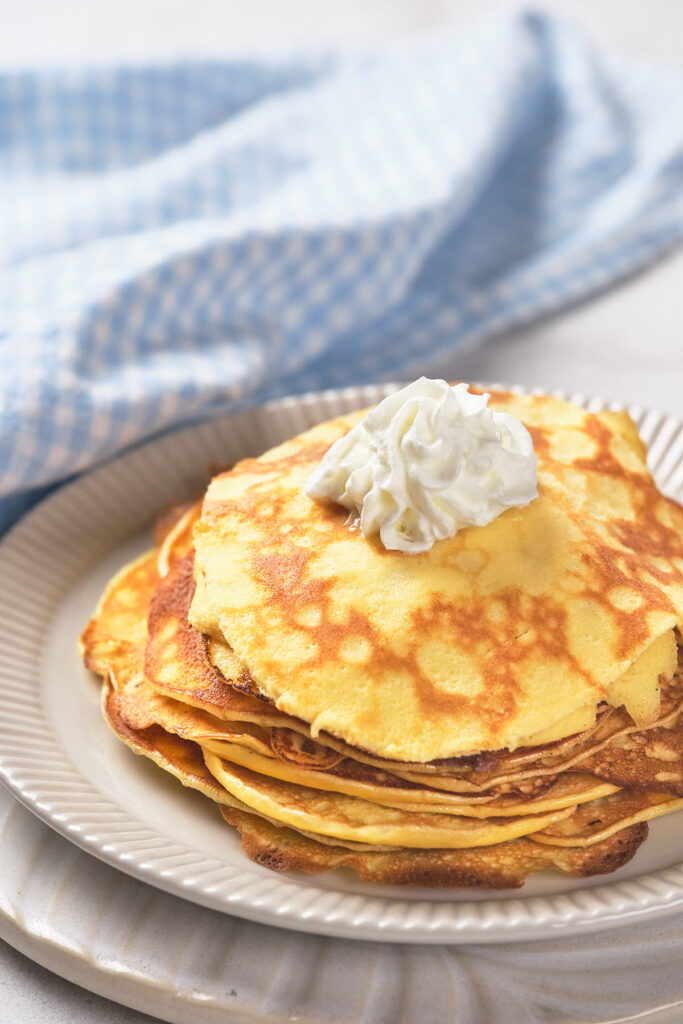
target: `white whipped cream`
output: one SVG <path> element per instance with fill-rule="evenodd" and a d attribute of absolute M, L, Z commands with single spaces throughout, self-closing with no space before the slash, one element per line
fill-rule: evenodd
<path fill-rule="evenodd" d="M 522 423 L 511 415 L 486 408 L 490 395 L 469 394 L 466 383 L 451 387 L 445 381 L 421 378 L 384 400 L 345 436 L 333 444 L 304 486 L 311 498 L 336 501 L 351 510 L 365 537 L 378 534 L 385 548 L 410 553 L 428 551 L 436 541 L 452 536 L 464 526 L 485 526 L 508 508 L 525 506 L 537 496 L 537 467 L 531 437 Z"/>

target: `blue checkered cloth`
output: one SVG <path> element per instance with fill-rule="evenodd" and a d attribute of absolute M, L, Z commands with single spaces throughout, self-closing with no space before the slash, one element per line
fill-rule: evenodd
<path fill-rule="evenodd" d="M 130 445 L 179 423 L 307 389 L 410 376 L 464 345 L 560 309 L 642 267 L 681 239 L 683 224 L 683 75 L 596 54 L 572 29 L 542 14 L 523 13 L 496 19 L 460 35 L 399 44 L 375 53 L 328 54 L 295 62 L 219 61 L 81 71 L 4 73 L 0 79 L 0 526 L 5 527 L 46 488 Z"/>

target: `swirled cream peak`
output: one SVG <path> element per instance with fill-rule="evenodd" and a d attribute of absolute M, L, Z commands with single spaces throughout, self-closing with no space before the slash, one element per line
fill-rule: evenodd
<path fill-rule="evenodd" d="M 451 387 L 445 381 L 421 378 L 385 399 L 341 439 L 333 444 L 304 487 L 311 498 L 336 501 L 352 511 L 365 537 L 378 534 L 385 548 L 410 553 L 428 551 L 436 541 L 450 537 L 463 527 L 486 525 L 508 508 L 525 506 L 537 496 L 536 459 L 531 438 L 523 424 L 512 415 L 487 409 L 489 396 L 469 393 L 466 383 Z"/>

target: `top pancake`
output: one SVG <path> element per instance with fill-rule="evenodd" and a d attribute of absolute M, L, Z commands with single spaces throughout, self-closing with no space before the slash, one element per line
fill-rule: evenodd
<path fill-rule="evenodd" d="M 196 591 L 190 617 L 194 627 L 229 646 L 260 690 L 282 710 L 353 745 L 383 757 L 413 762 L 547 742 L 591 726 L 600 701 L 624 704 L 639 725 L 653 721 L 658 711 L 658 677 L 671 677 L 676 660 L 673 627 L 683 619 L 683 543 L 673 518 L 679 514 L 656 490 L 635 427 L 625 414 L 591 414 L 553 398 L 493 393 L 490 407 L 517 415 L 531 431 L 538 460 L 539 497 L 526 508 L 509 510 L 485 527 L 471 527 L 417 555 L 391 552 L 348 527 L 346 509 L 312 501 L 302 486 L 329 446 L 364 416 L 362 412 L 326 423 L 212 480 L 195 533 Z"/>

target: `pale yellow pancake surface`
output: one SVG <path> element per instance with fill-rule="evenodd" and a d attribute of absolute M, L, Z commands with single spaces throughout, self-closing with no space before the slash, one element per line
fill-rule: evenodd
<path fill-rule="evenodd" d="M 539 466 L 539 497 L 526 508 L 510 510 L 485 527 L 470 528 L 418 555 L 390 552 L 347 526 L 347 510 L 311 500 L 302 487 L 328 447 L 363 415 L 357 414 L 326 423 L 256 459 L 247 460 L 212 480 L 194 536 L 197 588 L 190 617 L 195 627 L 231 649 L 259 687 L 280 709 L 354 745 L 387 758 L 420 761 L 548 741 L 590 727 L 600 700 L 625 705 L 639 724 L 651 722 L 658 713 L 658 676 L 671 677 L 676 657 L 673 627 L 683 619 L 683 547 L 670 502 L 662 498 L 650 476 L 636 428 L 625 414 L 594 415 L 552 398 L 494 393 L 490 405 L 518 416 L 532 432 Z"/>
<path fill-rule="evenodd" d="M 234 689 L 212 669 L 205 643 L 186 623 L 192 580 L 186 533 L 168 547 L 168 576 L 159 580 L 162 549 L 150 552 L 122 570 L 108 586 L 81 638 L 85 662 L 103 677 L 103 711 L 113 730 L 127 745 L 220 805 L 225 817 L 242 830 L 245 853 L 271 868 L 313 871 L 346 865 L 365 878 L 395 883 L 515 886 L 530 872 L 551 865 L 573 874 L 605 873 L 628 861 L 647 834 L 647 819 L 679 809 L 683 797 L 681 698 L 683 682 L 679 674 L 663 688 L 660 721 L 646 730 L 638 730 L 623 710 L 602 710 L 595 729 L 542 748 L 482 755 L 459 765 L 462 772 L 481 778 L 506 768 L 535 769 L 539 778 L 548 767 L 554 775 L 527 791 L 524 780 L 483 795 L 454 794 L 403 784 L 393 775 L 353 761 L 282 725 L 257 726 L 260 708 L 265 720 L 292 721 L 267 703 Z M 231 708 L 239 718 L 234 723 L 160 693 L 144 678 L 143 665 L 157 667 L 170 661 L 175 663 L 174 684 L 189 675 L 189 692 L 201 692 L 210 707 Z M 218 700 L 218 689 L 233 692 Z M 557 765 L 568 755 L 573 763 Z"/>

